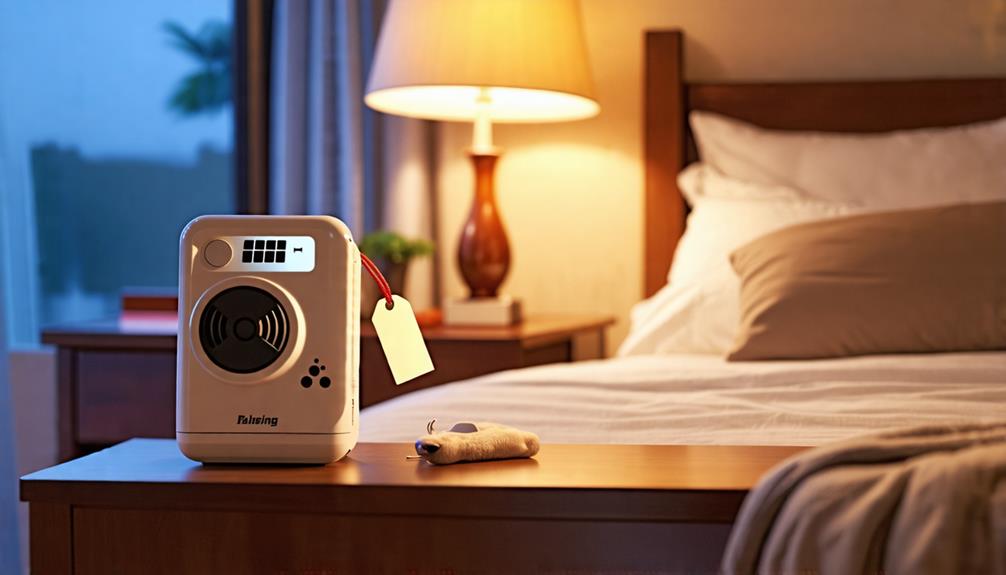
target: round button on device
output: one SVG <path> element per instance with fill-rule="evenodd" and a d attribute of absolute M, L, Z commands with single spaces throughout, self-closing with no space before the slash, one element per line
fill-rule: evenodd
<path fill-rule="evenodd" d="M 212 241 L 207 244 L 204 250 L 204 257 L 207 263 L 214 267 L 224 267 L 231 259 L 233 254 L 231 246 L 225 241 L 217 239 Z"/>

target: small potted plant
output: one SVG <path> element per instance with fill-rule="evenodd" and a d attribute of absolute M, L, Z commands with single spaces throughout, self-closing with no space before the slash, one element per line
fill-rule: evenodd
<path fill-rule="evenodd" d="M 403 292 L 409 263 L 413 258 L 429 255 L 435 250 L 432 242 L 420 239 L 408 239 L 395 232 L 383 230 L 379 230 L 365 234 L 359 245 L 361 251 L 375 263 L 385 277 L 393 293 L 399 294 Z M 362 284 L 361 314 L 367 319 L 372 315 L 375 304 L 382 296 L 375 283 L 365 278 Z"/>

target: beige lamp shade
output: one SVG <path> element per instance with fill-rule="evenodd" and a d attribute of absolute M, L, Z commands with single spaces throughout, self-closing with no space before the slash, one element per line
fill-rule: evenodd
<path fill-rule="evenodd" d="M 370 107 L 386 113 L 438 120 L 471 120 L 481 113 L 494 122 L 531 122 L 573 120 L 595 115 L 600 108 L 595 100 L 577 0 L 392 0 L 384 18 L 364 101 Z"/>

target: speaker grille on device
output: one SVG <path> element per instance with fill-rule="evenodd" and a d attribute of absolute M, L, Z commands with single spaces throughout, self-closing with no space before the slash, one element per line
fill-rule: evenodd
<path fill-rule="evenodd" d="M 202 312 L 198 331 L 203 350 L 214 364 L 228 371 L 238 373 L 252 373 L 266 368 L 280 357 L 288 341 L 290 329 L 288 316 L 284 308 L 276 298 L 264 290 L 249 286 L 238 286 L 223 291 L 212 298 Z"/>
<path fill-rule="evenodd" d="M 206 331 L 202 336 L 209 347 L 215 347 L 222 344 L 226 337 L 227 320 L 215 306 L 208 306 L 204 316 L 205 320 L 201 324 L 201 329 Z"/>
<path fill-rule="evenodd" d="M 262 340 L 275 349 L 279 349 L 284 345 L 286 338 L 288 329 L 286 324 L 287 320 L 282 308 L 277 306 L 263 317 L 259 319 L 258 326 L 258 335 Z"/>

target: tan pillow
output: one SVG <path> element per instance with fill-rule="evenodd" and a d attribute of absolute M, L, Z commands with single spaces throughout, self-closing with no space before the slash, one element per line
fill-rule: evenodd
<path fill-rule="evenodd" d="M 868 354 L 1006 349 L 1006 201 L 854 216 L 794 226 L 764 236 L 734 251 L 730 260 L 741 281 L 741 325 L 729 360 L 826 358 Z"/>

